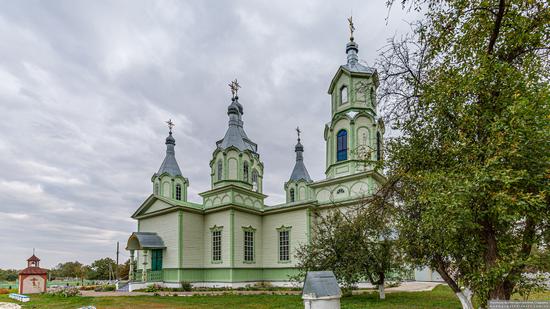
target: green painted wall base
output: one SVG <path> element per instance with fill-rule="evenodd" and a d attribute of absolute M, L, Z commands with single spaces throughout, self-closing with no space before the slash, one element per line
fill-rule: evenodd
<path fill-rule="evenodd" d="M 269 281 L 289 281 L 291 276 L 298 274 L 298 269 L 294 268 L 191 268 L 177 269 L 173 268 L 171 269 L 163 269 L 164 273 L 164 281 L 167 282 L 242 282 Z"/>

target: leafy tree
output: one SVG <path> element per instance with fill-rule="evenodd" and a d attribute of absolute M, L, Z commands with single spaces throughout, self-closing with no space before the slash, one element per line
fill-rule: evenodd
<path fill-rule="evenodd" d="M 108 258 L 104 258 L 94 261 L 90 266 L 91 270 L 90 279 L 96 279 L 101 280 L 114 279 L 114 272 L 116 268 L 116 263 L 113 259 L 106 257 Z"/>
<path fill-rule="evenodd" d="M 8 282 L 16 281 L 18 277 L 18 271 L 14 269 L 5 269 L 7 270 L 0 269 L 0 281 L 10 281 Z"/>
<path fill-rule="evenodd" d="M 550 142 L 549 35 L 550 10 L 546 1 L 528 0 L 402 0 L 401 4 L 424 13 L 424 18 L 413 25 L 413 34 L 404 38 L 392 40 L 382 54 L 380 62 L 380 93 L 388 119 L 400 136 L 386 141 L 387 156 L 385 160 L 389 181 L 395 195 L 399 236 L 409 261 L 416 265 L 426 265 L 436 270 L 459 297 L 464 308 L 472 308 L 471 291 L 484 307 L 488 299 L 508 299 L 522 284 L 522 273 L 530 266 L 533 249 L 548 240 L 550 209 L 549 204 Z"/>
<path fill-rule="evenodd" d="M 70 262 L 60 263 L 48 272 L 50 272 L 50 277 L 53 278 L 81 278 L 81 272 L 83 265 L 83 264 L 77 261 L 73 262 Z"/>
<path fill-rule="evenodd" d="M 122 280 L 127 280 L 129 277 L 130 261 L 129 259 L 123 264 L 119 264 L 118 267 L 118 278 L 120 278 Z"/>
<path fill-rule="evenodd" d="M 313 235 L 310 243 L 301 245 L 297 250 L 296 256 L 299 261 L 298 266 L 301 271 L 298 277 L 303 278 L 306 272 L 312 270 L 332 270 L 340 282 L 348 290 L 361 280 L 367 280 L 378 286 L 380 298 L 385 299 L 384 286 L 390 272 L 396 278 L 397 274 L 401 273 L 403 264 L 397 247 L 394 228 L 386 209 L 368 205 L 369 206 L 338 207 L 325 213 L 317 214 L 315 218 L 316 223 L 313 227 Z"/>

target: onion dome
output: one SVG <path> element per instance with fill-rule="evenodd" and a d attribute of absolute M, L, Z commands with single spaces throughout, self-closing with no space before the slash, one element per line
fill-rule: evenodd
<path fill-rule="evenodd" d="M 295 181 L 304 180 L 307 182 L 312 182 L 312 179 L 311 179 L 303 161 L 303 156 L 304 148 L 301 143 L 300 134 L 301 131 L 297 127 L 298 136 L 297 143 L 295 147 L 296 157 L 296 162 L 293 170 L 290 177 L 289 181 Z"/>
<path fill-rule="evenodd" d="M 180 169 L 175 157 L 175 140 L 172 135 L 172 131 L 170 127 L 169 134 L 165 142 L 167 148 L 166 151 L 166 155 L 156 175 L 160 175 L 164 173 L 167 173 L 172 176 L 182 176 Z"/>

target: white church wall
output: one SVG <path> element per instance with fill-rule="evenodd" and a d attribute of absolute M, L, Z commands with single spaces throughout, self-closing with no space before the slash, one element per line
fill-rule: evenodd
<path fill-rule="evenodd" d="M 203 228 L 204 220 L 203 215 L 188 212 L 184 212 L 182 219 L 183 238 L 182 263 L 183 267 L 196 268 L 203 267 L 204 263 L 204 226 Z"/>
<path fill-rule="evenodd" d="M 368 145 L 373 151 L 372 155 L 374 155 L 376 134 L 375 130 L 371 130 L 367 129 L 373 127 L 373 120 L 365 116 L 359 116 L 355 121 L 355 127 L 358 128 L 358 133 L 356 136 L 358 143 L 357 145 L 362 144 L 363 137 L 362 134 L 365 131 L 360 131 L 361 129 L 365 130 L 366 128 L 366 132 L 368 135 Z"/>
<path fill-rule="evenodd" d="M 299 210 L 274 214 L 265 215 L 263 218 L 263 239 L 262 237 L 263 265 L 264 268 L 284 268 L 294 266 L 296 263 L 296 258 L 294 257 L 297 247 L 301 244 L 307 242 L 307 209 L 301 209 Z M 279 263 L 278 250 L 278 233 L 277 229 L 284 225 L 286 227 L 291 227 L 290 234 L 290 263 Z"/>
<path fill-rule="evenodd" d="M 316 188 L 315 194 L 317 201 L 321 204 L 329 204 L 341 202 L 351 198 L 359 198 L 368 196 L 374 192 L 374 187 L 375 185 L 371 177 L 368 178 L 356 179 L 348 181 L 344 181 L 340 183 Z"/>
<path fill-rule="evenodd" d="M 178 268 L 178 212 L 171 212 L 169 213 L 144 219 L 140 219 L 139 230 L 141 232 L 156 232 L 163 240 L 166 248 L 163 253 L 163 268 Z M 142 269 L 143 261 L 143 253 L 138 251 L 139 255 L 138 269 Z M 148 255 L 147 268 L 149 269 L 151 265 L 150 260 L 151 256 L 150 251 Z"/>
<path fill-rule="evenodd" d="M 163 187 L 162 196 L 169 198 L 171 197 L 170 182 L 166 181 L 164 181 L 162 185 Z"/>
<path fill-rule="evenodd" d="M 228 164 L 228 179 L 233 180 L 237 180 L 238 171 L 237 168 L 238 166 L 237 159 L 233 157 L 231 157 L 227 160 Z"/>
<path fill-rule="evenodd" d="M 236 267 L 246 267 L 257 268 L 262 266 L 262 219 L 260 216 L 239 211 L 235 211 L 234 222 L 235 226 L 234 253 L 235 251 L 234 261 Z M 254 262 L 252 263 L 244 261 L 244 232 L 243 227 L 251 227 L 255 229 L 254 248 Z"/>
<path fill-rule="evenodd" d="M 354 92 L 355 90 L 356 105 L 359 106 L 365 106 L 366 104 L 366 100 L 368 95 L 369 89 L 364 87 L 366 85 L 365 81 L 360 79 L 361 80 L 354 80 L 353 86 Z"/>
<path fill-rule="evenodd" d="M 171 205 L 165 202 L 160 200 L 156 200 L 147 210 L 145 213 L 146 214 L 150 213 L 164 209 L 171 207 L 172 207 Z"/>
<path fill-rule="evenodd" d="M 345 72 L 340 75 L 340 76 L 334 88 L 333 93 L 332 100 L 333 98 L 333 105 L 335 108 L 335 112 L 337 112 L 350 106 L 350 104 L 352 96 L 352 88 L 350 84 L 351 80 L 349 75 Z M 341 104 L 341 95 L 340 91 L 342 87 L 342 86 L 346 86 L 348 89 L 348 98 L 347 103 L 343 104 Z"/>
<path fill-rule="evenodd" d="M 203 259 L 204 267 L 209 268 L 225 268 L 230 267 L 230 210 L 206 214 L 204 214 L 203 235 L 203 248 L 204 252 Z M 212 245 L 211 230 L 214 226 L 218 227 L 222 227 L 222 259 L 221 263 L 212 263 Z"/>

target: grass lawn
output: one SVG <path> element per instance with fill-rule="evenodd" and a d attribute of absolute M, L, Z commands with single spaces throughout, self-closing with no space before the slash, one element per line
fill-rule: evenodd
<path fill-rule="evenodd" d="M 178 297 L 172 296 L 140 296 L 118 297 L 77 297 L 65 298 L 42 295 L 31 295 L 31 301 L 23 304 L 23 308 L 68 308 L 73 309 L 83 306 L 92 305 L 100 309 L 109 308 L 203 308 L 224 309 L 237 308 L 241 309 L 252 308 L 256 309 L 273 308 L 283 309 L 303 308 L 301 297 L 297 295 L 245 295 L 203 296 Z M 439 286 L 430 292 L 409 292 L 387 293 L 384 301 L 378 300 L 378 294 L 373 292 L 342 298 L 342 308 L 352 309 L 357 308 L 460 308 L 460 303 L 450 289 L 445 286 Z M 550 300 L 550 292 L 535 294 L 531 299 L 543 299 Z M 5 295 L 0 295 L 0 302 L 14 302 Z"/>

